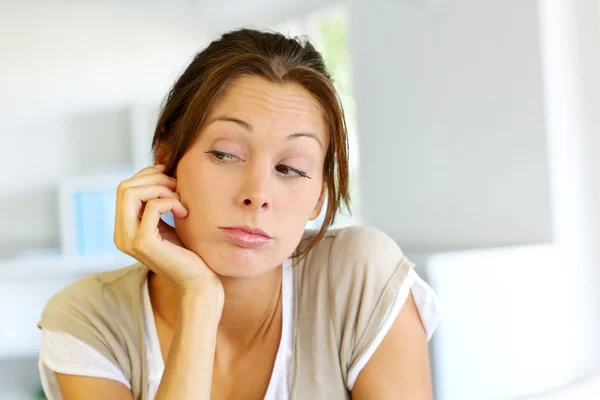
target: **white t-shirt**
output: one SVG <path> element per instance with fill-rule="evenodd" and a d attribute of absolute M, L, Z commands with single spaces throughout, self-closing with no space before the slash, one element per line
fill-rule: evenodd
<path fill-rule="evenodd" d="M 103 378 L 121 382 L 131 390 L 131 386 L 120 369 L 93 348 L 72 336 L 63 332 L 42 330 L 42 343 L 38 365 L 44 390 L 49 400 L 63 400 L 54 372 L 65 374 Z M 347 388 L 351 391 L 359 374 L 379 345 L 395 320 L 410 291 L 413 297 L 429 340 L 438 324 L 441 311 L 439 301 L 431 288 L 411 269 L 404 280 L 384 318 L 374 339 L 348 375 Z M 265 400 L 289 400 L 289 369 L 292 353 L 292 337 L 294 328 L 293 311 L 294 304 L 293 287 L 293 273 L 290 258 L 284 262 L 282 274 L 282 331 L 280 343 Z M 148 378 L 147 399 L 154 400 L 164 369 L 164 361 L 162 356 L 147 284 L 144 284 L 143 307 Z"/>

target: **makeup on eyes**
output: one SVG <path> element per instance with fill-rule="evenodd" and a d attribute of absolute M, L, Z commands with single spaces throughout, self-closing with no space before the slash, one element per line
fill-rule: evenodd
<path fill-rule="evenodd" d="M 295 179 L 300 178 L 313 179 L 307 172 L 308 168 L 304 169 L 300 167 L 290 165 L 284 161 L 282 161 L 276 164 L 275 169 L 278 172 L 287 179 Z M 205 151 L 205 153 L 210 154 L 214 161 L 220 163 L 224 164 L 235 163 L 238 161 L 244 162 L 241 158 L 234 154 L 232 154 L 219 150 L 214 149 L 212 150 Z"/>

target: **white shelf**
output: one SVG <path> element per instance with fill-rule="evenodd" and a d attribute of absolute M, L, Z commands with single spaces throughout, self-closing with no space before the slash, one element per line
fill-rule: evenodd
<path fill-rule="evenodd" d="M 53 279 L 75 277 L 80 277 L 90 274 L 123 267 L 135 263 L 136 260 L 124 254 L 112 256 L 102 256 L 72 257 L 64 256 L 57 251 L 56 254 L 50 254 L 44 255 L 19 257 L 10 259 L 0 260 L 0 272 L 2 275 L 2 282 L 30 280 Z"/>

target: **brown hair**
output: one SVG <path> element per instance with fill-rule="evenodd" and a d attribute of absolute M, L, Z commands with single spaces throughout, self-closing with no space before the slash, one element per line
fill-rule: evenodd
<path fill-rule="evenodd" d="M 323 174 L 327 187 L 327 211 L 322 226 L 309 243 L 298 255 L 306 254 L 323 236 L 325 232 L 333 223 L 339 209 L 343 206 L 350 210 L 347 129 L 343 109 L 321 55 L 308 40 L 296 37 L 289 38 L 279 33 L 245 29 L 241 29 L 224 34 L 196 55 L 191 63 L 172 87 L 163 106 L 155 131 L 152 147 L 156 159 L 159 147 L 167 149 L 165 154 L 160 154 L 161 162 L 166 165 L 166 174 L 173 176 L 180 160 L 194 142 L 211 105 L 217 97 L 233 79 L 246 75 L 258 76 L 277 84 L 295 83 L 301 85 L 313 95 L 320 106 L 329 131 L 330 143 L 324 162 Z"/>

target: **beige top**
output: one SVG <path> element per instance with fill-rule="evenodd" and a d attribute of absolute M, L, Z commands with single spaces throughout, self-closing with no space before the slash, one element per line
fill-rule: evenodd
<path fill-rule="evenodd" d="M 293 351 L 290 369 L 290 398 L 350 398 L 346 385 L 348 372 L 372 341 L 404 278 L 413 266 L 404 256 L 394 241 L 381 232 L 371 228 L 355 227 L 329 231 L 304 259 L 294 265 L 294 320 Z M 121 369 L 131 385 L 134 398 L 143 399 L 148 380 L 146 368 L 143 319 L 141 314 L 142 288 L 149 270 L 139 263 L 123 269 L 89 276 L 58 292 L 47 304 L 39 324 L 40 328 L 67 333 L 91 346 Z M 306 232 L 303 242 L 315 232 Z"/>

